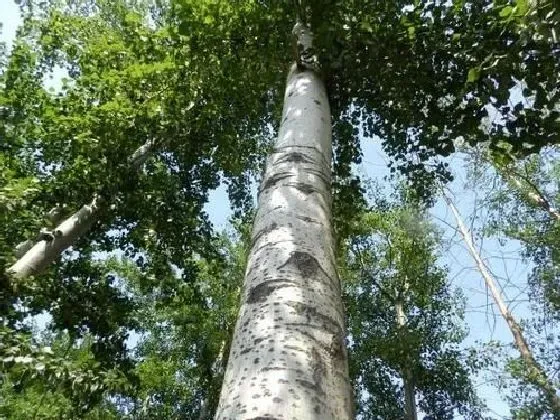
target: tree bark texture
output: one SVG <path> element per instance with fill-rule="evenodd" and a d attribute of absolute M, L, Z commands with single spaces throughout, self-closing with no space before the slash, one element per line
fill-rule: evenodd
<path fill-rule="evenodd" d="M 335 266 L 331 206 L 331 115 L 324 83 L 313 69 L 294 65 L 289 73 L 285 94 L 282 120 L 275 148 L 269 157 L 264 177 L 259 190 L 258 209 L 255 220 L 241 306 L 233 339 L 216 419 L 346 420 L 352 418 L 353 404 L 348 372 L 340 283 Z"/>
<path fill-rule="evenodd" d="M 40 240 L 10 267 L 8 268 L 7 272 L 9 276 L 15 279 L 21 280 L 33 275 L 39 274 L 47 268 L 54 260 L 58 258 L 63 251 L 72 245 L 84 234 L 89 230 L 98 217 L 99 213 L 103 206 L 101 198 L 95 197 L 89 204 L 85 205 L 79 210 L 58 225 L 53 231 L 57 231 L 57 234 L 50 240 Z M 134 169 L 139 169 L 146 161 L 150 155 L 156 142 L 149 140 L 135 151 L 129 160 L 130 166 Z"/>
<path fill-rule="evenodd" d="M 514 344 L 518 351 L 528 370 L 526 377 L 531 383 L 542 391 L 555 418 L 560 418 L 560 399 L 557 394 L 557 389 L 548 378 L 543 368 L 534 357 L 524 336 L 521 327 L 509 310 L 495 281 L 483 261 L 475 247 L 470 233 L 464 223 L 459 212 L 451 199 L 444 192 L 443 196 L 454 217 L 461 235 L 485 282 L 503 318 L 506 322 L 514 338 Z"/>

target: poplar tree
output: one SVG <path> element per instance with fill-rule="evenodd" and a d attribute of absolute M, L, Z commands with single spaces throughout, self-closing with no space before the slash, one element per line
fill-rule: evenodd
<path fill-rule="evenodd" d="M 297 55 L 287 77 L 282 118 L 276 143 L 268 159 L 265 173 L 259 189 L 258 204 L 244 285 L 244 291 L 216 417 L 241 419 L 262 418 L 348 419 L 353 418 L 353 402 L 349 379 L 340 281 L 336 269 L 331 207 L 331 173 L 332 139 L 329 101 L 314 48 L 312 32 L 299 14 L 293 29 Z"/>

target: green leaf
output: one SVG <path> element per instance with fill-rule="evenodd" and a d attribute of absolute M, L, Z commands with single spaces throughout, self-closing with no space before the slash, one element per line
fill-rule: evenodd
<path fill-rule="evenodd" d="M 360 25 L 362 30 L 372 33 L 373 31 L 372 25 L 367 21 L 362 21 Z"/>
<path fill-rule="evenodd" d="M 480 68 L 474 68 L 474 67 L 470 69 L 467 76 L 467 82 L 472 83 L 473 83 L 479 80 L 480 78 Z"/>
<path fill-rule="evenodd" d="M 409 26 L 408 29 L 408 35 L 409 39 L 413 40 L 415 37 L 416 28 L 413 26 Z"/>
<path fill-rule="evenodd" d="M 500 11 L 499 15 L 504 18 L 509 18 L 513 11 L 513 7 L 511 6 L 506 6 Z"/>
<path fill-rule="evenodd" d="M 529 9 L 529 2 L 526 0 L 517 0 L 515 10 L 516 15 L 521 16 L 522 16 L 526 15 Z"/>

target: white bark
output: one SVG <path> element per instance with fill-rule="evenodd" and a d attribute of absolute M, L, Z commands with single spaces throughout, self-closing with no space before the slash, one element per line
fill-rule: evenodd
<path fill-rule="evenodd" d="M 405 397 L 405 420 L 418 420 L 416 405 L 416 398 L 414 378 L 410 367 L 405 367 L 402 372 Z M 396 312 L 396 318 L 399 329 L 403 329 L 406 328 L 407 320 L 406 314 L 404 313 L 403 304 L 401 301 L 397 301 L 395 306 Z"/>
<path fill-rule="evenodd" d="M 96 197 L 91 203 L 82 207 L 79 211 L 75 213 L 55 228 L 58 233 L 52 240 L 40 240 L 8 269 L 8 274 L 17 279 L 23 279 L 32 275 L 39 274 L 67 248 L 77 241 L 77 239 L 87 231 L 95 220 L 100 207 L 100 200 Z"/>
<path fill-rule="evenodd" d="M 560 211 L 558 211 L 535 185 L 528 185 L 535 191 L 527 191 L 527 187 L 524 187 L 522 182 L 515 173 L 511 173 L 507 168 L 504 170 L 504 174 L 518 190 L 520 192 L 527 195 L 528 198 L 535 204 L 540 207 L 550 215 L 555 221 L 560 221 Z"/>
<path fill-rule="evenodd" d="M 352 418 L 353 402 L 349 380 L 340 285 L 335 266 L 331 220 L 331 116 L 324 84 L 314 70 L 300 70 L 294 65 L 288 76 L 282 120 L 275 148 L 268 161 L 266 170 L 259 192 L 259 204 L 253 230 L 252 246 L 246 273 L 244 292 L 221 394 L 216 419 L 253 419 L 344 420 Z M 296 25 L 295 31 L 303 29 Z"/>
<path fill-rule="evenodd" d="M 147 160 L 150 156 L 152 151 L 154 148 L 156 143 L 154 139 L 150 139 L 136 150 L 133 154 L 129 159 L 129 163 L 132 168 L 136 170 L 140 169 L 141 167 Z"/>
<path fill-rule="evenodd" d="M 529 371 L 526 375 L 530 382 L 542 390 L 548 402 L 550 409 L 554 415 L 560 418 L 560 398 L 558 397 L 556 388 L 548 378 L 545 372 L 538 362 L 533 356 L 529 346 L 523 334 L 521 327 L 509 310 L 493 277 L 487 268 L 475 247 L 470 233 L 464 223 L 456 207 L 451 199 L 443 192 L 443 196 L 454 217 L 461 235 L 470 253 L 476 264 L 478 270 L 482 276 L 503 318 L 506 322 L 514 338 L 514 343 L 521 357 Z"/>
<path fill-rule="evenodd" d="M 15 247 L 14 252 L 15 255 L 18 259 L 22 257 L 34 246 L 35 242 L 30 239 L 26 239 L 28 240 L 25 240 L 20 243 Z"/>
<path fill-rule="evenodd" d="M 548 199 L 544 193 L 540 190 L 538 186 L 527 177 L 522 176 L 513 165 L 502 164 L 492 157 L 490 153 L 483 154 L 483 159 L 490 163 L 505 182 L 507 182 L 522 195 L 529 199 L 532 203 L 548 213 L 555 221 L 560 221 L 560 212 Z"/>
<path fill-rule="evenodd" d="M 58 234 L 51 240 L 40 240 L 33 246 L 7 270 L 8 275 L 15 279 L 23 279 L 27 277 L 41 273 L 45 269 L 67 248 L 74 244 L 78 239 L 90 229 L 92 225 L 97 219 L 103 204 L 101 198 L 95 197 L 89 204 L 85 205 L 79 210 L 61 223 L 54 230 Z M 155 143 L 153 140 L 149 140 L 143 145 L 139 147 L 129 159 L 129 163 L 133 169 L 138 169 L 143 165 L 150 155 Z"/>

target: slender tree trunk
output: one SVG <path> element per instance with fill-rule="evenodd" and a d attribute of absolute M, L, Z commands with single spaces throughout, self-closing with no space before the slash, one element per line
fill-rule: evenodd
<path fill-rule="evenodd" d="M 514 343 L 518 351 L 528 370 L 525 376 L 529 381 L 543 392 L 547 400 L 551 411 L 556 417 L 560 419 L 560 398 L 558 397 L 556 388 L 548 378 L 546 373 L 535 358 L 534 358 L 520 326 L 509 310 L 503 299 L 494 279 L 487 268 L 475 247 L 470 233 L 466 227 L 456 207 L 450 198 L 443 192 L 444 199 L 453 214 L 462 237 L 484 280 L 502 316 L 506 322 L 514 338 Z"/>
<path fill-rule="evenodd" d="M 532 183 L 531 183 L 526 180 L 528 187 L 532 189 L 532 191 L 527 191 L 527 188 L 519 178 L 519 176 L 506 168 L 500 171 L 514 186 L 520 193 L 524 194 L 536 205 L 540 207 L 550 215 L 555 221 L 560 221 L 560 211 L 554 207 L 538 187 Z"/>
<path fill-rule="evenodd" d="M 225 350 L 227 346 L 227 341 L 223 340 L 220 346 L 220 350 L 213 365 L 210 369 L 209 380 L 210 384 L 214 380 L 216 376 L 220 375 L 225 369 L 225 357 L 226 355 Z M 215 388 L 210 387 L 208 393 L 202 402 L 198 420 L 207 420 L 212 418 L 211 412 L 212 410 L 211 403 L 216 400 L 214 399 L 217 395 L 211 391 Z"/>
<path fill-rule="evenodd" d="M 97 219 L 100 211 L 103 207 L 103 202 L 99 197 L 95 197 L 89 204 L 85 205 L 79 210 L 61 223 L 53 230 L 57 234 L 50 240 L 40 240 L 10 267 L 7 270 L 9 276 L 16 279 L 23 279 L 27 277 L 41 273 L 44 270 L 67 248 L 74 244 L 78 239 L 90 229 L 92 225 Z M 134 169 L 139 169 L 148 158 L 153 150 L 155 144 L 154 140 L 150 140 L 135 151 L 129 160 L 130 166 Z"/>
<path fill-rule="evenodd" d="M 411 367 L 405 367 L 402 372 L 405 397 L 405 420 L 418 420 L 416 405 L 416 399 L 414 377 L 410 368 Z M 406 328 L 406 316 L 404 312 L 402 301 L 397 301 L 395 306 L 396 310 L 396 316 L 397 324 L 400 330 Z"/>
<path fill-rule="evenodd" d="M 296 419 L 347 420 L 353 417 L 353 402 L 349 380 L 340 284 L 335 267 L 331 207 L 331 117 L 325 86 L 318 74 L 311 68 L 294 65 L 288 75 L 282 120 L 275 148 L 268 160 L 267 167 L 259 192 L 259 205 L 254 224 L 252 243 L 245 279 L 244 292 L 221 394 L 216 419 Z M 310 32 L 299 22 L 294 28 L 299 43 L 309 52 Z"/>

